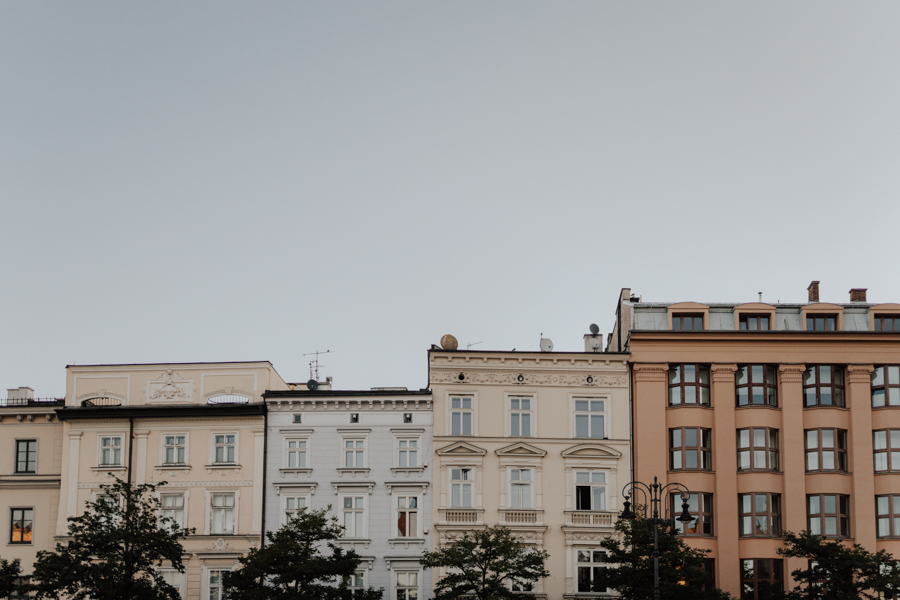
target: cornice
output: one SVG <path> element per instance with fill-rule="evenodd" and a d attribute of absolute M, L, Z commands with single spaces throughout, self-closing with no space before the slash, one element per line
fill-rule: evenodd
<path fill-rule="evenodd" d="M 513 385 L 525 385 L 579 387 L 595 388 L 608 387 L 627 387 L 627 371 L 623 369 L 614 371 L 604 370 L 593 371 L 563 368 L 557 369 L 541 369 L 503 368 L 461 365 L 457 368 L 432 368 L 430 372 L 430 384 L 456 384 Z"/>
<path fill-rule="evenodd" d="M 666 382 L 668 375 L 668 364 L 634 364 L 634 376 L 635 382 Z"/>
<path fill-rule="evenodd" d="M 802 383 L 803 374 L 806 370 L 806 365 L 780 365 L 778 369 L 779 377 L 779 383 Z"/>
<path fill-rule="evenodd" d="M 729 382 L 733 383 L 735 379 L 735 373 L 737 370 L 737 364 L 711 364 L 712 380 L 714 382 L 723 382 L 721 383 Z"/>
<path fill-rule="evenodd" d="M 277 397 L 267 396 L 266 403 L 271 412 L 285 411 L 349 411 L 358 412 L 381 411 L 410 411 L 419 410 L 430 411 L 432 407 L 432 400 L 430 395 L 425 398 L 341 398 L 313 397 L 309 398 L 293 397 Z"/>

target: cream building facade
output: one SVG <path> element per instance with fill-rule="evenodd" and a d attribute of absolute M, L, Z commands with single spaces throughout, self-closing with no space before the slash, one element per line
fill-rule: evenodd
<path fill-rule="evenodd" d="M 630 419 L 627 354 L 601 353 L 453 351 L 433 349 L 429 352 L 429 379 L 434 401 L 434 501 L 435 547 L 452 542 L 454 535 L 499 524 L 511 528 L 518 537 L 550 553 L 547 567 L 552 575 L 531 592 L 536 596 L 554 600 L 611 595 L 587 591 L 596 568 L 601 566 L 599 542 L 613 533 L 622 487 L 631 480 Z"/>

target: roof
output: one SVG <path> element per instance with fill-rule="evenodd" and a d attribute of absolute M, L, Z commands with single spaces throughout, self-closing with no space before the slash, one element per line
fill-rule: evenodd
<path fill-rule="evenodd" d="M 419 390 L 335 390 L 273 390 L 267 391 L 262 395 L 265 398 L 306 397 L 340 397 L 344 396 L 361 397 L 385 397 L 408 396 L 430 396 L 433 392 L 429 389 L 421 389 Z"/>

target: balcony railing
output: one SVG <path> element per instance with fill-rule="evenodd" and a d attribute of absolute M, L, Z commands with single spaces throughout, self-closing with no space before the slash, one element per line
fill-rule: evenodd
<path fill-rule="evenodd" d="M 527 524 L 536 524 L 540 522 L 540 512 L 535 510 L 501 510 L 501 518 L 503 523 L 512 525 Z"/>
<path fill-rule="evenodd" d="M 121 406 L 123 402 L 119 399 L 110 397 L 97 397 L 84 400 L 81 404 L 82 407 L 102 407 Z"/>
<path fill-rule="evenodd" d="M 476 524 L 478 521 L 478 511 L 474 510 L 457 510 L 447 510 L 445 513 L 445 522 L 452 524 Z"/>
<path fill-rule="evenodd" d="M 45 406 L 59 406 L 64 405 L 66 399 L 62 398 L 0 398 L 0 407 Z"/>
<path fill-rule="evenodd" d="M 610 511 L 566 511 L 566 526 L 600 527 L 613 528 L 617 517 L 617 513 Z"/>

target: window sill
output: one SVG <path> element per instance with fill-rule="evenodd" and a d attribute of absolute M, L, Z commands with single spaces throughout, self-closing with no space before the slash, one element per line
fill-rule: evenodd
<path fill-rule="evenodd" d="M 407 538 L 392 538 L 387 541 L 392 549 L 398 546 L 405 548 L 409 548 L 410 546 L 419 547 L 424 546 L 426 540 L 423 538 L 418 538 L 411 537 Z"/>
<path fill-rule="evenodd" d="M 803 408 L 804 410 L 817 409 L 834 409 L 844 411 L 848 411 L 850 410 L 847 406 L 825 405 L 812 405 L 808 406 L 804 405 Z"/>
<path fill-rule="evenodd" d="M 737 472 L 738 474 L 763 473 L 777 474 L 779 475 L 783 474 L 783 471 L 774 469 L 738 469 Z"/>
<path fill-rule="evenodd" d="M 105 472 L 108 476 L 112 476 L 113 473 L 120 473 L 126 471 L 126 467 L 123 465 L 102 465 L 98 466 L 91 467 L 91 469 L 95 475 Z"/>
<path fill-rule="evenodd" d="M 683 404 L 671 405 L 671 404 L 666 407 L 667 409 L 690 408 L 695 408 L 712 409 L 715 408 L 708 404 Z"/>
<path fill-rule="evenodd" d="M 356 477 L 358 475 L 365 475 L 363 476 L 369 475 L 370 469 L 365 467 L 344 467 L 337 469 L 340 477 L 342 477 L 346 474 Z"/>
<path fill-rule="evenodd" d="M 17 471 L 12 474 L 14 476 L 22 476 L 37 475 L 36 471 L 27 472 L 27 471 L 22 472 L 18 471 Z"/>
<path fill-rule="evenodd" d="M 419 467 L 391 467 L 391 473 L 395 475 L 405 473 L 407 477 L 411 474 L 423 474 L 425 469 L 424 465 Z"/>
<path fill-rule="evenodd" d="M 745 405 L 736 405 L 735 408 L 736 410 L 747 409 L 760 409 L 781 410 L 781 407 L 764 404 L 747 404 Z"/>
<path fill-rule="evenodd" d="M 805 471 L 805 474 L 810 475 L 816 474 L 837 475 L 852 475 L 852 472 L 847 471 L 827 470 L 817 470 L 813 471 Z"/>
<path fill-rule="evenodd" d="M 352 550 L 355 547 L 359 546 L 367 549 L 371 543 L 371 539 L 365 538 L 341 538 L 333 541 L 334 543 L 341 546 L 350 546 Z"/>
<path fill-rule="evenodd" d="M 223 477 L 231 471 L 235 474 L 239 473 L 242 467 L 242 465 L 234 463 L 215 463 L 217 464 L 205 465 L 204 467 L 209 475 L 210 474 L 217 470 Z"/>
<path fill-rule="evenodd" d="M 181 463 L 177 464 L 168 464 L 158 465 L 154 467 L 159 475 L 163 474 L 164 472 L 168 472 L 171 477 L 177 474 L 177 472 L 190 472 L 193 466 Z"/>
<path fill-rule="evenodd" d="M 885 405 L 887 406 L 872 407 L 873 412 L 874 411 L 887 410 L 896 409 L 900 409 L 900 405 Z"/>
<path fill-rule="evenodd" d="M 283 477 L 289 475 L 293 475 L 297 479 L 301 474 L 305 474 L 309 478 L 313 472 L 313 468 L 282 468 L 278 471 Z"/>
<path fill-rule="evenodd" d="M 35 542 L 7 542 L 6 546 L 33 546 Z"/>
<path fill-rule="evenodd" d="M 688 469 L 669 469 L 666 473 L 679 474 L 691 473 L 702 474 L 715 474 L 715 470 Z"/>
<path fill-rule="evenodd" d="M 739 539 L 776 539 L 780 540 L 783 539 L 783 536 L 775 535 L 739 535 Z M 690 536 L 693 537 L 695 536 Z"/>

